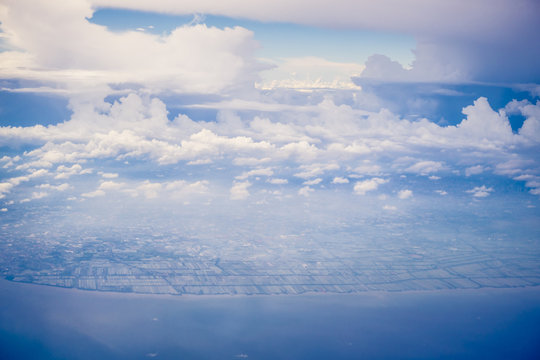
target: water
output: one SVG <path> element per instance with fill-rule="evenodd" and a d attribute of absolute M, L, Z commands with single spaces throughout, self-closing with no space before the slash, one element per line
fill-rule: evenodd
<path fill-rule="evenodd" d="M 91 292 L 9 282 L 2 279 L 0 286 L 0 358 L 6 359 L 288 359 L 536 359 L 540 357 L 540 288 L 488 289 L 457 291 L 394 293 L 366 293 L 350 295 L 325 295 L 234 297 L 183 297 Z"/>

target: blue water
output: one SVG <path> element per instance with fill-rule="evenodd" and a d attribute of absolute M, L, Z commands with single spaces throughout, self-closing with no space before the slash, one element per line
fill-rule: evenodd
<path fill-rule="evenodd" d="M 0 287 L 0 358 L 7 359 L 322 359 L 538 359 L 540 355 L 540 288 L 400 293 L 367 293 L 352 295 L 269 296 L 253 297 L 181 297 L 89 292 L 2 281 Z"/>

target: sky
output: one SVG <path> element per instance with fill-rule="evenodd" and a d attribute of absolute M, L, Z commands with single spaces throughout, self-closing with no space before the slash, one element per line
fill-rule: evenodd
<path fill-rule="evenodd" d="M 11 226 L 27 214 L 54 215 L 57 221 L 137 226 L 141 217 L 156 225 L 169 216 L 194 226 L 193 236 L 231 231 L 231 219 L 250 236 L 259 236 L 263 225 L 269 236 L 284 236 L 318 224 L 327 228 L 354 223 L 360 217 L 389 217 L 396 223 L 412 216 L 434 216 L 430 226 L 444 228 L 447 217 L 478 218 L 486 232 L 496 232 L 495 220 L 512 219 L 503 232 L 522 226 L 523 236 L 535 238 L 538 234 L 540 183 L 540 47 L 540 3 L 533 0 L 426 1 L 422 0 L 255 1 L 251 0 L 144 1 L 92 0 L 4 0 L 0 5 L 0 213 L 4 226 Z M 287 225 L 266 228 L 283 220 Z"/>

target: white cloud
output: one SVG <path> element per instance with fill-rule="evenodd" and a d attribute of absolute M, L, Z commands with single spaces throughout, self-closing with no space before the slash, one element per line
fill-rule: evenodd
<path fill-rule="evenodd" d="M 490 195 L 490 193 L 494 191 L 492 187 L 489 187 L 489 188 L 484 185 L 478 187 L 474 187 L 472 190 L 468 190 L 465 192 L 473 194 L 474 197 L 481 198 L 486 197 Z"/>
<path fill-rule="evenodd" d="M 311 194 L 309 193 L 315 192 L 313 191 L 315 190 L 308 186 L 304 186 L 298 190 L 298 194 L 302 196 L 307 197 Z"/>
<path fill-rule="evenodd" d="M 529 141 L 535 143 L 540 143 L 540 100 L 538 100 L 535 105 L 531 104 L 527 104 L 521 107 L 520 108 L 521 114 L 526 117 L 526 119 L 523 124 L 519 131 L 520 135 L 525 138 Z"/>
<path fill-rule="evenodd" d="M 314 2 L 307 0 L 277 0 L 271 3 L 260 0 L 237 0 L 234 6 L 214 0 L 203 0 L 178 2 L 173 0 L 156 0 L 151 4 L 142 0 L 135 0 L 128 2 L 120 0 L 92 0 L 92 4 L 104 6 L 153 11 L 168 12 L 186 15 L 198 13 L 239 17 L 268 22 L 286 22 L 320 26 L 386 30 L 427 35 L 437 34 L 470 36 L 474 38 L 489 35 L 494 38 L 504 31 L 509 31 L 508 26 L 519 21 L 528 23 L 516 25 L 526 26 L 533 22 L 537 7 L 533 1 L 519 1 L 520 7 L 508 1 L 495 4 L 487 0 L 476 1 L 472 4 L 462 1 L 449 2 L 412 0 L 405 3 L 395 0 L 382 0 L 375 3 L 368 0 L 338 0 L 331 3 L 325 2 Z M 512 27 L 513 32 L 518 30 Z"/>
<path fill-rule="evenodd" d="M 116 191 L 121 189 L 125 187 L 126 184 L 112 181 L 102 181 L 99 187 L 100 190 L 109 191 Z"/>
<path fill-rule="evenodd" d="M 5 2 L 0 13 L 1 26 L 4 33 L 3 40 L 17 50 L 6 51 L 0 54 L 0 60 L 4 65 L 0 73 L 2 78 L 24 78 L 62 86 L 74 93 L 87 90 L 107 89 L 107 84 L 129 82 L 143 85 L 150 91 L 171 90 L 181 92 L 191 92 L 214 93 L 253 82 L 256 71 L 264 68 L 254 60 L 253 53 L 257 46 L 250 31 L 240 27 L 220 29 L 210 28 L 203 24 L 179 27 L 166 36 L 137 31 L 113 32 L 102 26 L 90 23 L 87 19 L 92 17 L 93 9 L 91 4 L 84 0 L 63 0 L 59 2 L 19 0 Z"/>
<path fill-rule="evenodd" d="M 147 180 L 146 180 L 138 186 L 136 188 L 137 193 L 141 193 L 148 199 L 152 199 L 157 198 L 163 187 L 163 184 L 159 183 L 152 183 L 151 181 Z"/>
<path fill-rule="evenodd" d="M 383 208 L 384 210 L 391 211 L 396 211 L 397 209 L 397 207 L 392 205 L 384 205 Z"/>
<path fill-rule="evenodd" d="M 41 184 L 38 188 L 55 190 L 58 191 L 64 191 L 72 187 L 72 186 L 67 183 L 65 183 L 58 185 L 53 185 L 46 183 L 48 184 Z"/>
<path fill-rule="evenodd" d="M 465 175 L 468 177 L 472 175 L 475 175 L 483 173 L 485 169 L 484 168 L 484 167 L 480 165 L 476 165 L 476 166 L 469 167 L 465 169 Z"/>
<path fill-rule="evenodd" d="M 443 169 L 444 167 L 442 162 L 434 161 L 420 161 L 405 169 L 405 171 L 413 173 L 417 173 L 422 175 L 426 175 L 430 173 L 437 172 Z"/>
<path fill-rule="evenodd" d="M 363 164 L 355 168 L 353 172 L 364 175 L 376 175 L 380 173 L 381 172 L 381 168 L 379 165 L 371 163 L 372 162 L 368 160 L 364 160 Z"/>
<path fill-rule="evenodd" d="M 413 196 L 413 192 L 410 190 L 406 189 L 398 192 L 398 198 L 401 199 L 407 199 L 412 197 Z"/>
<path fill-rule="evenodd" d="M 322 182 L 322 178 L 318 178 L 314 179 L 306 181 L 303 182 L 303 185 L 311 186 L 312 185 L 316 185 Z"/>
<path fill-rule="evenodd" d="M 448 195 L 448 193 L 446 191 L 442 190 L 435 190 L 435 192 L 443 196 Z"/>
<path fill-rule="evenodd" d="M 463 109 L 463 113 L 468 117 L 455 127 L 462 130 L 472 138 L 476 139 L 487 146 L 499 146 L 503 144 L 513 144 L 517 139 L 513 133 L 507 117 L 504 111 L 495 112 L 491 107 L 485 97 L 481 97 L 474 101 L 473 105 L 468 106 Z"/>
<path fill-rule="evenodd" d="M 341 177 L 335 177 L 332 181 L 333 184 L 344 184 L 349 183 L 349 180 L 347 178 Z"/>
<path fill-rule="evenodd" d="M 88 174 L 92 172 L 92 170 L 90 169 L 83 169 L 81 165 L 79 164 L 75 164 L 70 167 L 63 165 L 58 166 L 56 170 L 57 174 L 54 179 L 66 179 L 74 175 L 79 175 Z M 44 158 L 49 159 L 50 159 L 49 153 L 45 154 Z"/>
<path fill-rule="evenodd" d="M 389 182 L 387 181 L 389 180 L 375 177 L 367 180 L 355 182 L 357 183 L 354 186 L 354 192 L 359 195 L 365 195 L 366 193 L 367 192 L 372 191 L 377 189 L 379 185 Z"/>
<path fill-rule="evenodd" d="M 25 203 L 30 201 L 32 200 L 41 199 L 48 196 L 49 194 L 46 192 L 33 192 L 30 198 L 26 198 L 20 201 L 21 203 Z"/>
<path fill-rule="evenodd" d="M 82 192 L 81 196 L 89 198 L 91 198 L 103 196 L 106 194 L 105 191 L 99 189 L 91 192 L 83 193 Z"/>
<path fill-rule="evenodd" d="M 14 186 L 15 185 L 10 182 L 2 182 L 4 183 L 0 183 L 0 199 L 5 197 L 7 193 L 11 192 L 10 191 Z"/>
<path fill-rule="evenodd" d="M 273 175 L 274 173 L 272 169 L 270 168 L 261 168 L 252 170 L 243 173 L 235 178 L 238 180 L 244 180 L 248 178 L 248 177 L 259 176 L 266 176 L 268 177 Z"/>
<path fill-rule="evenodd" d="M 99 173 L 103 178 L 110 179 L 116 178 L 120 175 L 117 173 L 111 173 L 99 172 Z"/>
<path fill-rule="evenodd" d="M 351 81 L 351 76 L 359 75 L 364 69 L 364 65 L 355 63 L 349 63 L 333 62 L 322 58 L 314 57 L 304 57 L 300 58 L 287 58 L 276 61 L 272 61 L 275 66 L 271 69 L 265 71 L 261 73 L 262 80 L 257 87 L 264 89 L 285 88 L 306 90 L 307 89 L 358 89 L 360 88 Z"/>
<path fill-rule="evenodd" d="M 300 166 L 301 172 L 294 174 L 294 176 L 301 178 L 307 179 L 321 175 L 327 171 L 335 170 L 339 169 L 339 165 L 335 164 L 336 163 L 327 164 L 315 163 L 317 164 L 303 165 Z"/>
<path fill-rule="evenodd" d="M 250 182 L 246 181 L 244 182 L 234 182 L 234 183 L 230 190 L 230 198 L 233 200 L 243 200 L 250 196 L 248 189 L 252 184 Z"/>
<path fill-rule="evenodd" d="M 345 183 L 353 178 L 361 180 L 355 184 L 355 192 L 361 194 L 371 191 L 365 187 L 381 185 L 364 177 L 379 179 L 407 172 L 426 175 L 452 169 L 456 176 L 493 168 L 494 173 L 516 178 L 522 175 L 536 173 L 538 166 L 534 150 L 537 145 L 518 134 L 506 137 L 506 126 L 493 133 L 478 131 L 484 115 L 487 126 L 509 120 L 503 113 L 494 111 L 487 102 L 479 101 L 467 109 L 465 122 L 471 122 L 466 126 L 440 126 L 426 120 L 411 121 L 403 119 L 387 110 L 376 113 L 357 112 L 351 105 L 337 105 L 330 96 L 322 96 L 315 112 L 307 114 L 303 111 L 278 112 L 268 117 L 226 112 L 213 122 L 193 121 L 183 114 L 169 121 L 165 104 L 157 98 L 131 94 L 111 103 L 103 103 L 99 106 L 74 104 L 72 119 L 58 125 L 23 127 L 0 127 L 0 140 L 7 145 L 18 142 L 31 144 L 36 149 L 24 153 L 16 162 L 16 168 L 9 171 L 24 171 L 28 173 L 2 181 L 10 185 L 0 186 L 0 196 L 6 197 L 19 184 L 48 176 L 64 180 L 76 175 L 96 173 L 102 181 L 111 181 L 122 175 L 123 164 L 116 173 L 104 172 L 99 160 L 107 160 L 109 164 L 137 160 L 149 167 L 180 168 L 188 163 L 196 163 L 200 166 L 193 171 L 208 171 L 213 176 L 232 177 L 220 180 L 233 181 L 234 174 L 240 174 L 236 179 L 238 183 L 255 176 L 280 177 L 265 179 L 270 184 L 298 183 L 290 178 L 297 177 L 309 182 L 329 175 L 333 183 Z M 129 195 L 156 198 L 166 193 L 165 182 L 157 183 L 152 179 L 150 185 L 127 183 L 125 187 L 117 190 Z M 97 184 L 94 192 L 86 190 L 84 197 L 99 195 L 113 189 L 100 189 Z M 8 163 L 16 159 L 3 157 L 2 162 Z M 462 164 L 477 164 L 467 169 Z M 468 131 L 472 121 L 475 131 Z M 429 179 L 441 179 L 431 174 Z M 235 169 L 226 172 L 219 169 Z"/>
<path fill-rule="evenodd" d="M 268 182 L 275 185 L 281 185 L 289 183 L 287 179 L 279 178 L 273 178 L 266 181 Z"/>

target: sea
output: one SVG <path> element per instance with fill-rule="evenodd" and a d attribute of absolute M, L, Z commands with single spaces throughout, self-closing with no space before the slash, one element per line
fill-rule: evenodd
<path fill-rule="evenodd" d="M 178 296 L 84 291 L 0 280 L 0 359 L 297 359 L 540 359 L 540 287 L 521 288 L 396 292 L 370 292 L 351 294 L 324 294 L 264 296 Z"/>

